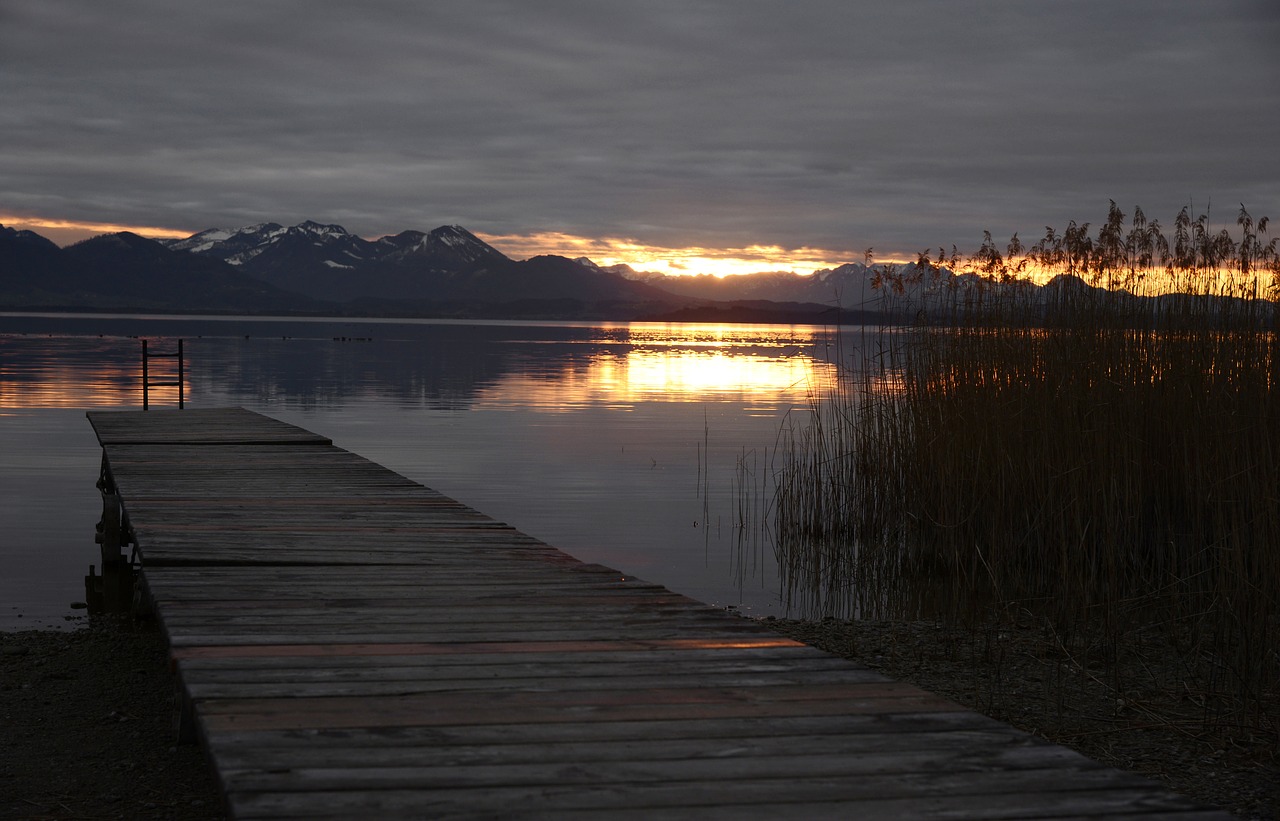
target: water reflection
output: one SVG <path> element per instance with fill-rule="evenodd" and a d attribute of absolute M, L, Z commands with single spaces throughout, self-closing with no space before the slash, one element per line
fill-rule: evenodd
<path fill-rule="evenodd" d="M 768 403 L 802 403 L 813 389 L 828 385 L 834 378 L 834 366 L 802 356 L 761 356 L 751 353 L 744 355 L 725 350 L 690 350 L 673 347 L 635 349 L 624 353 L 600 352 L 591 356 L 583 366 L 561 368 L 551 375 L 528 370 L 511 373 L 477 391 L 473 406 L 481 409 L 517 405 L 564 411 L 596 405 L 625 411 L 644 401 L 704 402 L 713 399 L 750 401 Z"/>
<path fill-rule="evenodd" d="M 80 578 L 93 555 L 92 531 L 100 509 L 93 486 L 100 454 L 82 410 L 103 407 L 140 409 L 140 337 L 166 348 L 175 337 L 186 339 L 187 407 L 243 406 L 301 425 L 579 557 L 611 566 L 712 603 L 741 605 L 758 613 L 773 612 L 778 592 L 769 561 L 753 563 L 760 573 L 746 582 L 729 567 L 736 550 L 733 494 L 744 452 L 760 447 L 762 471 L 784 415 L 834 376 L 832 335 L 820 328 L 766 326 L 307 321 L 189 318 L 0 316 L 0 514 L 25 537 L 0 544 L 0 561 L 13 570 L 0 580 L 0 599 L 12 603 L 0 616 L 0 629 L 22 626 L 14 611 L 54 613 L 57 621 L 82 594 Z M 168 394 L 153 396 L 154 408 L 174 405 Z"/>
<path fill-rule="evenodd" d="M 835 379 L 834 366 L 825 360 L 825 330 L 807 327 L 631 324 L 573 325 L 468 324 L 409 322 L 398 324 L 325 321 L 229 325 L 212 319 L 170 320 L 134 319 L 137 334 L 89 336 L 73 333 L 96 327 L 92 316 L 45 320 L 74 331 L 51 334 L 0 334 L 0 408 L 50 408 L 133 407 L 140 402 L 140 337 L 167 344 L 178 335 L 186 337 L 187 375 L 184 392 L 194 406 L 208 406 L 247 396 L 263 402 L 293 400 L 307 406 L 333 406 L 355 399 L 383 397 L 438 410 L 519 406 L 551 410 L 598 406 L 623 410 L 643 401 L 721 401 L 800 402 Z M 123 318 L 100 318 L 96 324 L 117 330 Z M 176 390 L 157 389 L 156 401 L 164 403 Z M 0 330 L 15 320 L 0 318 Z"/>
<path fill-rule="evenodd" d="M 14 409 L 107 407 L 141 400 L 140 365 L 140 347 L 137 340 L 56 336 L 32 337 L 0 335 L 0 408 Z M 129 364 L 127 351 L 131 351 L 136 358 Z"/>

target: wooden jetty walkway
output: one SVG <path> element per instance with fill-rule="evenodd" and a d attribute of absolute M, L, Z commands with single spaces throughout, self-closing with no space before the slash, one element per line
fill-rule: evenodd
<path fill-rule="evenodd" d="M 1226 818 L 1130 773 L 1111 769 L 860 666 L 786 639 L 756 624 L 608 568 L 582 562 L 307 431 L 242 409 L 89 413 L 104 451 L 104 493 L 117 494 L 151 600 L 170 645 L 179 684 L 234 818 L 625 818 L 767 819 Z"/>

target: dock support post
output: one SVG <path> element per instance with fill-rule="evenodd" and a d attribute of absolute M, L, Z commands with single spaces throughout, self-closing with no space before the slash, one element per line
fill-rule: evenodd
<path fill-rule="evenodd" d="M 133 541 L 132 535 L 111 475 L 108 462 L 104 453 L 97 487 L 101 491 L 103 506 L 102 516 L 96 527 L 95 540 L 100 546 L 102 575 L 97 576 L 95 567 L 91 565 L 90 574 L 85 577 L 86 599 L 91 612 L 130 613 L 134 608 L 134 571 L 128 558 L 124 554 L 124 547 Z"/>
<path fill-rule="evenodd" d="M 174 696 L 173 729 L 178 744 L 186 745 L 198 743 L 199 739 L 198 725 L 195 717 L 194 706 L 182 680 L 181 674 L 175 669 L 174 674 L 175 691 Z"/>

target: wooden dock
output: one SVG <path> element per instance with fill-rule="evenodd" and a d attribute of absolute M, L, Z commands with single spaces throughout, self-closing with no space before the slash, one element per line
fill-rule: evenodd
<path fill-rule="evenodd" d="M 1227 818 L 1133 774 L 1106 767 L 861 666 L 778 636 L 762 626 L 605 567 L 587 564 L 304 430 L 242 409 L 89 413 L 104 451 L 104 492 L 118 494 L 149 595 L 169 641 L 179 684 L 234 818 L 626 818 L 767 819 Z"/>

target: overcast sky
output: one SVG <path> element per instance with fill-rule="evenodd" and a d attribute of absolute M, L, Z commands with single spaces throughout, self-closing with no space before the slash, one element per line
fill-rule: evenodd
<path fill-rule="evenodd" d="M 1183 204 L 1232 228 L 1242 201 L 1255 216 L 1280 215 L 1280 3 L 1273 0 L 775 0 L 363 0 L 359 4 L 329 0 L 0 0 L 0 223 L 52 221 L 158 227 L 181 233 L 264 222 L 332 221 L 366 237 L 455 223 L 489 236 L 554 233 L 667 247 L 812 249 L 850 261 L 871 245 L 884 254 L 955 244 L 971 252 L 987 228 L 1002 241 L 1015 231 L 1030 239 L 1069 220 L 1099 222 L 1110 199 L 1169 224 Z"/>

